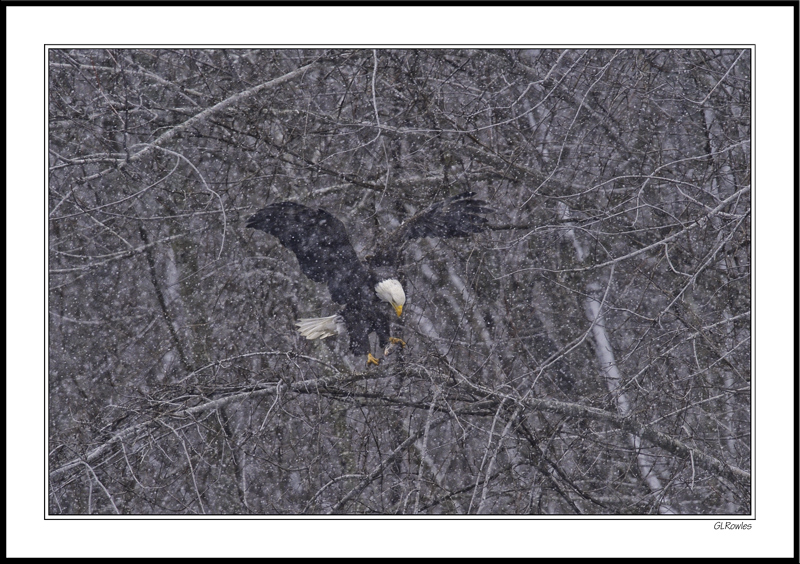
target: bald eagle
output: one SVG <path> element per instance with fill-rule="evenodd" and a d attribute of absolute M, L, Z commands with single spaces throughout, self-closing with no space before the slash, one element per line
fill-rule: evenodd
<path fill-rule="evenodd" d="M 370 350 L 369 334 L 375 331 L 386 356 L 390 344 L 406 345 L 403 341 L 390 336 L 390 311 L 385 310 L 381 302 L 390 304 L 397 316 L 401 316 L 406 299 L 403 287 L 396 277 L 403 248 L 408 241 L 424 237 L 450 238 L 466 236 L 486 230 L 487 219 L 481 214 L 493 212 L 483 200 L 474 199 L 475 192 L 465 192 L 436 203 L 406 221 L 380 244 L 364 263 L 359 260 L 342 222 L 324 209 L 313 209 L 294 202 L 286 201 L 268 205 L 247 220 L 246 227 L 264 231 L 278 238 L 281 244 L 294 253 L 303 273 L 313 281 L 326 284 L 334 302 L 345 307 L 338 314 L 328 317 L 299 319 L 296 324 L 301 335 L 309 339 L 322 339 L 347 332 L 350 339 L 350 351 L 356 355 L 367 355 L 367 365 L 380 363 Z"/>

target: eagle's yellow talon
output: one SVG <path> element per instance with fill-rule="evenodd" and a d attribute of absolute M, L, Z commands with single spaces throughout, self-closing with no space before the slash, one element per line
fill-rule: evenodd
<path fill-rule="evenodd" d="M 371 353 L 368 353 L 367 365 L 372 364 L 377 365 L 375 366 L 379 365 L 379 359 L 375 358 Z"/>
<path fill-rule="evenodd" d="M 405 341 L 401 339 L 393 337 L 389 338 L 390 343 L 395 344 L 399 344 L 403 347 L 407 346 L 406 345 Z"/>

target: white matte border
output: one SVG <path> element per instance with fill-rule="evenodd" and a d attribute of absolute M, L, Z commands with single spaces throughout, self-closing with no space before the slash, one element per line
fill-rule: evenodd
<path fill-rule="evenodd" d="M 329 556 L 453 556 L 660 557 L 675 556 L 760 557 L 792 556 L 793 461 L 790 431 L 796 432 L 791 401 L 793 333 L 790 309 L 792 290 L 793 163 L 796 156 L 792 138 L 793 78 L 792 7 L 329 7 L 11 7 L 5 7 L 7 19 L 7 335 L 7 556 Z M 94 45 L 231 46 L 248 45 L 384 45 L 543 46 L 756 45 L 756 215 L 757 365 L 758 369 L 756 518 L 750 531 L 717 531 L 712 520 L 621 520 L 613 518 L 584 520 L 315 520 L 207 521 L 193 520 L 44 520 L 44 389 L 45 321 L 44 259 L 46 235 L 44 177 L 46 171 L 44 129 L 46 94 L 45 45 Z"/>

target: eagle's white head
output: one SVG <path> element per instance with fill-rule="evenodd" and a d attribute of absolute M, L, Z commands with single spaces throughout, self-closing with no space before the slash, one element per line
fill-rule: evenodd
<path fill-rule="evenodd" d="M 376 295 L 383 301 L 390 303 L 399 317 L 402 313 L 402 309 L 405 303 L 405 294 L 402 286 L 398 280 L 394 279 L 389 279 L 379 282 L 375 287 Z"/>

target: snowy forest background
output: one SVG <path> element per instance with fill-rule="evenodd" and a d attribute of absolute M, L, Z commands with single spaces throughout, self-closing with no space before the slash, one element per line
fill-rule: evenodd
<path fill-rule="evenodd" d="M 49 51 L 49 509 L 52 514 L 746 514 L 750 513 L 750 198 L 751 70 L 749 50 L 98 50 Z M 409 302 L 395 331 L 409 346 L 374 369 L 348 354 L 346 339 L 306 342 L 294 328 L 296 318 L 335 313 L 326 289 L 302 276 L 294 256 L 269 235 L 244 228 L 245 219 L 266 204 L 287 199 L 326 209 L 343 221 L 362 259 L 372 242 L 426 205 L 469 189 L 493 206 L 489 232 L 466 239 L 424 239 L 409 245 L 401 273 Z"/>

